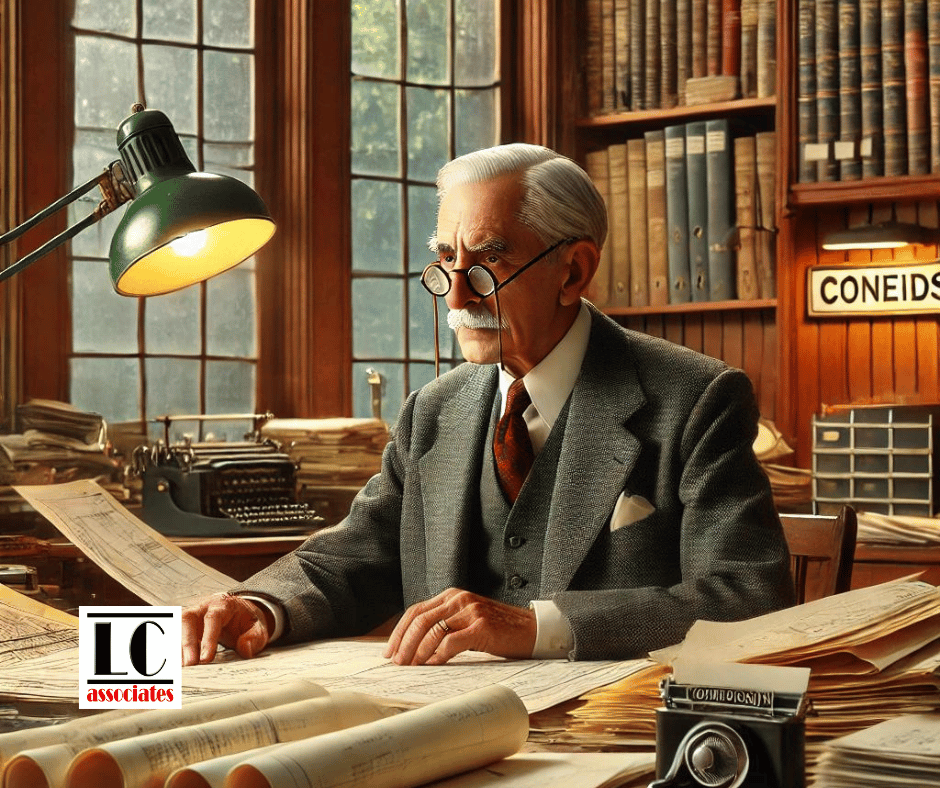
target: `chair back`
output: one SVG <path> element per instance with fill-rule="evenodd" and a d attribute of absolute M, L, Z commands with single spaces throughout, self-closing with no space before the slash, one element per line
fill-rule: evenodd
<path fill-rule="evenodd" d="M 837 515 L 781 514 L 780 518 L 791 555 L 791 565 L 798 604 L 850 590 L 857 533 L 857 523 L 855 510 L 846 504 Z"/>

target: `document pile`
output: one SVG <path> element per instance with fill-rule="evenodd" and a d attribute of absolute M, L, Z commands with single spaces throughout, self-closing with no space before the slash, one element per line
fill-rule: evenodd
<path fill-rule="evenodd" d="M 813 788 L 888 788 L 903 785 L 931 788 L 940 787 L 940 713 L 901 716 L 827 743 L 813 773 Z"/>
<path fill-rule="evenodd" d="M 870 512 L 857 512 L 858 528 L 857 541 L 873 544 L 885 544 L 897 546 L 919 546 L 940 545 L 940 519 L 936 518 L 901 515 L 892 515 Z"/>
<path fill-rule="evenodd" d="M 332 418 L 328 419 L 272 419 L 262 426 L 261 435 L 279 442 L 292 459 L 298 464 L 297 481 L 300 486 L 347 486 L 360 488 L 380 469 L 382 453 L 388 440 L 388 428 L 384 421 L 378 419 Z"/>
<path fill-rule="evenodd" d="M 585 704 L 571 712 L 573 720 L 568 730 L 579 737 L 649 746 L 655 735 L 655 709 L 660 705 L 659 680 L 671 672 L 671 663 L 678 659 L 714 662 L 743 662 L 812 668 L 808 695 L 812 708 L 806 719 L 807 762 L 812 764 L 825 742 L 907 713 L 929 712 L 940 707 L 940 589 L 926 583 L 903 579 L 836 595 L 738 623 L 695 622 L 683 643 L 650 655 L 658 662 L 614 685 L 584 695 Z"/>

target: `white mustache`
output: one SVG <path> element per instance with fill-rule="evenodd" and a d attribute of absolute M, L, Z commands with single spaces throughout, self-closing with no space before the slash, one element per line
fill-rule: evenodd
<path fill-rule="evenodd" d="M 448 311 L 447 322 L 450 329 L 456 332 L 458 328 L 498 330 L 500 326 L 495 316 L 481 306 L 474 308 L 452 309 Z M 507 324 L 504 318 L 501 326 L 507 329 Z"/>

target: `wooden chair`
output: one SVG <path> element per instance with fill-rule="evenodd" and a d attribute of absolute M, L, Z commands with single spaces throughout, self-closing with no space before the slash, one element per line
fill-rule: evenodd
<path fill-rule="evenodd" d="M 835 515 L 781 514 L 780 517 L 791 555 L 791 563 L 798 604 L 850 590 L 857 533 L 857 523 L 855 509 L 846 505 Z"/>

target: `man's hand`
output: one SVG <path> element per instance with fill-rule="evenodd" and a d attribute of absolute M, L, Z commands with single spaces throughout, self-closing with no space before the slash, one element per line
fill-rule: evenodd
<path fill-rule="evenodd" d="M 404 614 L 391 634 L 384 655 L 399 665 L 442 664 L 463 651 L 474 650 L 510 658 L 531 658 L 536 638 L 536 619 L 533 611 L 508 605 L 463 590 L 451 588 L 431 599 L 411 606 Z"/>
<path fill-rule="evenodd" d="M 260 652 L 268 643 L 271 623 L 267 621 L 266 612 L 256 604 L 244 598 L 227 594 L 216 594 L 182 611 L 182 662 L 184 666 L 211 662 L 214 658 L 219 644 L 234 649 L 242 658 L 250 658 Z"/>

